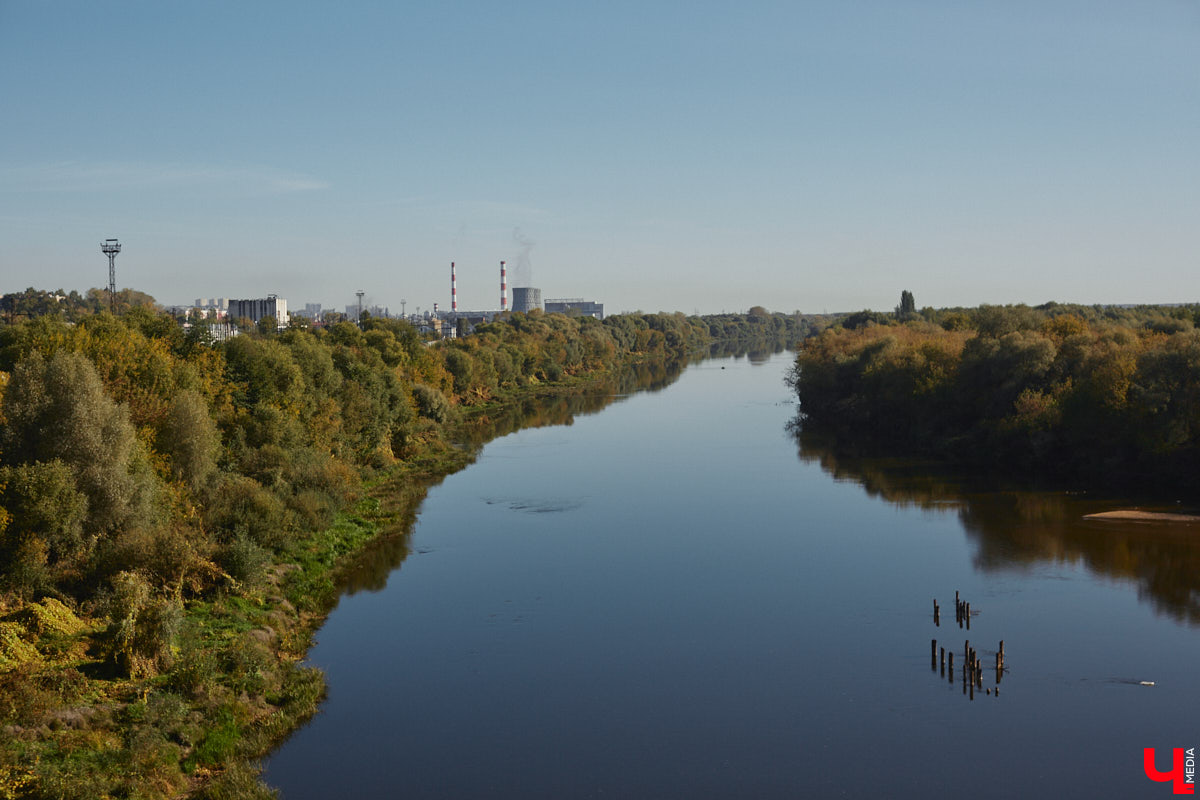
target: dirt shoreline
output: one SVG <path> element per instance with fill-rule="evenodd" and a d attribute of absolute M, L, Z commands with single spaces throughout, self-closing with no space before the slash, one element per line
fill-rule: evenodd
<path fill-rule="evenodd" d="M 1165 512 L 1152 512 L 1135 509 L 1122 509 L 1111 511 L 1085 515 L 1082 519 L 1089 520 L 1112 521 L 1172 522 L 1193 523 L 1200 523 L 1200 516 L 1188 514 Z"/>

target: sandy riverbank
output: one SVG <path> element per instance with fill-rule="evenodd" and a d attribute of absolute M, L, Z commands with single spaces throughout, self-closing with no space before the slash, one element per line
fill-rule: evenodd
<path fill-rule="evenodd" d="M 1181 523 L 1200 523 L 1200 516 L 1176 513 L 1143 511 L 1135 509 L 1123 509 L 1086 515 L 1082 518 L 1087 520 L 1118 521 L 1169 522 Z"/>

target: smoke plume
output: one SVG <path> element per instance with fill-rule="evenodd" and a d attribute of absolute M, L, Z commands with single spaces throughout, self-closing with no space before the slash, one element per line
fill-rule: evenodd
<path fill-rule="evenodd" d="M 532 266 L 530 253 L 535 243 L 524 235 L 519 228 L 514 228 L 512 236 L 514 242 L 518 248 L 518 252 L 513 260 L 512 277 L 509 285 L 513 287 L 532 287 Z"/>

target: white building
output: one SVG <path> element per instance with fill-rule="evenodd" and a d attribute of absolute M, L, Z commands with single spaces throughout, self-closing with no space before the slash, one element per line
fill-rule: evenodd
<path fill-rule="evenodd" d="M 229 299 L 228 304 L 228 316 L 233 319 L 247 318 L 256 323 L 266 316 L 274 317 L 279 327 L 286 327 L 289 320 L 287 308 L 287 301 L 274 295 L 269 295 L 264 299 Z"/>
<path fill-rule="evenodd" d="M 193 307 L 206 310 L 211 309 L 219 312 L 218 316 L 222 316 L 228 310 L 229 298 L 197 298 Z"/>

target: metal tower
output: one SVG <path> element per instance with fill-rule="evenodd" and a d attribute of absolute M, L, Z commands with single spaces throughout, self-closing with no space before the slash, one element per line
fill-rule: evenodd
<path fill-rule="evenodd" d="M 109 264 L 109 289 L 110 311 L 115 317 L 116 311 L 116 299 L 115 260 L 116 255 L 121 251 L 121 245 L 117 239 L 107 239 L 101 246 L 101 252 L 108 256 Z"/>

